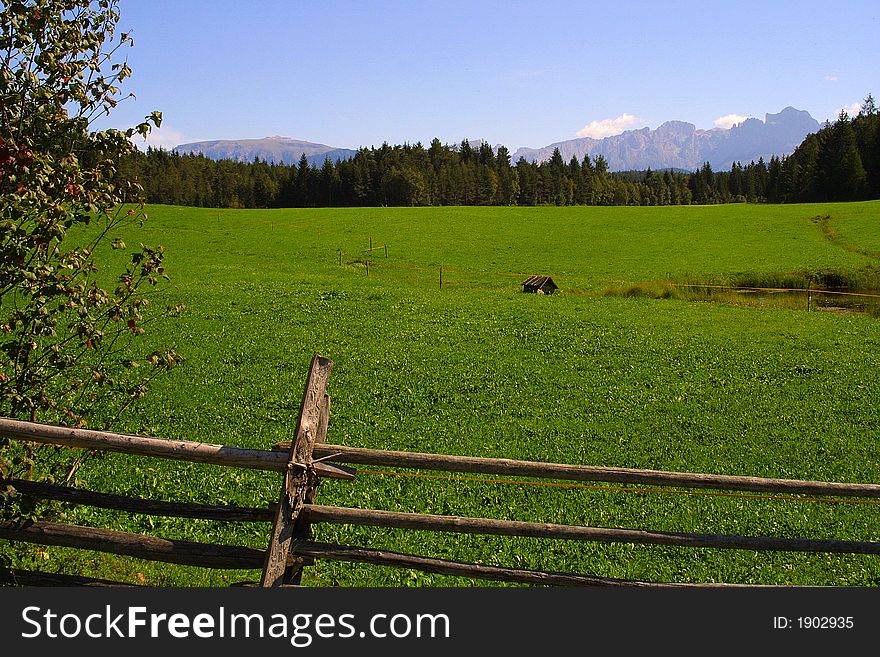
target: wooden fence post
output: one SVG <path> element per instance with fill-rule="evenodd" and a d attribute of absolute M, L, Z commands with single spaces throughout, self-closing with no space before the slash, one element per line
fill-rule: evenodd
<path fill-rule="evenodd" d="M 330 396 L 325 394 L 319 420 L 318 428 L 315 438 L 315 444 L 325 444 L 330 414 Z M 295 541 L 309 541 L 311 537 L 311 524 L 307 516 L 299 515 L 294 527 L 293 536 Z M 297 563 L 287 567 L 284 577 L 284 584 L 300 585 L 302 576 L 302 563 Z M 304 504 L 313 504 L 315 499 L 318 481 L 316 485 L 308 488 L 305 495 Z"/>
<path fill-rule="evenodd" d="M 265 560 L 260 585 L 264 587 L 275 587 L 284 584 L 288 570 L 287 563 L 294 536 L 294 530 L 299 514 L 311 491 L 312 497 L 317 484 L 317 477 L 312 466 L 312 452 L 320 431 L 322 410 L 329 407 L 325 402 L 325 392 L 332 367 L 332 360 L 315 355 L 312 360 L 294 436 L 290 449 L 287 468 L 274 520 L 272 532 Z M 301 561 L 294 569 L 302 567 Z"/>

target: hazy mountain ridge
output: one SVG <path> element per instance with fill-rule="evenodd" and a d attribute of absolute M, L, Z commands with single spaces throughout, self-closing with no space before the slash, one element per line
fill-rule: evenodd
<path fill-rule="evenodd" d="M 353 157 L 357 151 L 280 136 L 273 136 L 260 139 L 218 140 L 196 142 L 178 145 L 174 150 L 181 154 L 201 154 L 214 160 L 228 159 L 243 162 L 252 162 L 255 158 L 274 163 L 297 164 L 304 153 L 309 163 L 319 167 L 327 158 L 333 162 Z"/>
<path fill-rule="evenodd" d="M 764 121 L 752 117 L 729 129 L 718 128 L 702 130 L 690 123 L 679 121 L 667 121 L 655 129 L 643 128 L 600 139 L 587 137 L 557 142 L 541 148 L 519 148 L 512 154 L 511 161 L 515 164 L 521 157 L 533 162 L 548 160 L 557 147 L 566 163 L 574 156 L 580 161 L 586 155 L 604 157 L 611 171 L 663 169 L 697 170 L 707 161 L 716 170 L 728 170 L 735 161 L 744 164 L 763 158 L 766 162 L 773 156 L 790 155 L 807 135 L 818 131 L 821 125 L 806 111 L 787 107 L 776 114 L 766 114 Z M 320 168 L 326 158 L 333 162 L 354 157 L 357 151 L 280 136 L 259 139 L 219 140 L 181 144 L 174 149 L 179 153 L 202 154 L 214 160 L 229 159 L 249 163 L 256 158 L 275 163 L 296 164 L 304 154 L 310 164 Z M 480 147 L 480 139 L 469 142 L 475 150 Z"/>
<path fill-rule="evenodd" d="M 567 163 L 573 156 L 581 160 L 585 155 L 605 157 L 611 171 L 678 168 L 693 171 L 708 161 L 714 170 L 727 170 L 736 161 L 746 164 L 763 157 L 766 162 L 773 155 L 790 155 L 807 135 L 819 130 L 820 125 L 808 112 L 787 107 L 777 114 L 766 114 L 764 121 L 751 118 L 729 129 L 698 130 L 693 124 L 680 121 L 667 121 L 654 130 L 647 128 L 626 131 L 618 135 L 597 139 L 586 137 L 554 143 L 542 148 L 521 148 L 514 152 L 512 159 L 515 163 L 521 156 L 528 161 L 544 161 L 550 158 L 555 148 L 559 148 L 561 155 Z"/>

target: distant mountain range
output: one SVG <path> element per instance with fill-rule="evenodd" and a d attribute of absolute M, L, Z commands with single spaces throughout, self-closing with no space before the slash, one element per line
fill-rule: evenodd
<path fill-rule="evenodd" d="M 819 131 L 820 125 L 808 112 L 788 107 L 777 114 L 766 114 L 763 122 L 752 117 L 729 129 L 698 130 L 693 124 L 679 121 L 667 121 L 654 130 L 647 128 L 626 131 L 621 134 L 600 139 L 582 138 L 554 143 L 540 149 L 520 148 L 511 156 L 514 163 L 522 157 L 529 161 L 544 161 L 550 158 L 555 148 L 559 149 L 566 164 L 573 156 L 581 160 L 586 154 L 594 158 L 601 154 L 608 163 L 610 170 L 681 169 L 693 171 L 708 161 L 714 170 L 728 170 L 735 161 L 745 164 L 763 157 L 766 162 L 774 155 L 790 155 L 807 135 Z"/>
<path fill-rule="evenodd" d="M 668 121 L 655 129 L 643 128 L 600 139 L 586 137 L 554 143 L 542 148 L 518 148 L 510 158 L 514 164 L 522 157 L 529 161 L 546 161 L 557 147 L 566 163 L 574 156 L 581 161 L 586 154 L 593 158 L 601 154 L 608 163 L 610 170 L 676 169 L 694 171 L 708 161 L 714 170 L 728 170 L 735 161 L 745 164 L 763 157 L 766 162 L 772 157 L 791 154 L 807 135 L 819 131 L 820 125 L 808 112 L 788 107 L 777 114 L 766 114 L 764 121 L 752 117 L 729 129 L 698 130 L 693 124 L 679 121 Z M 175 150 L 180 153 L 200 153 L 214 160 L 227 159 L 249 162 L 256 158 L 277 163 L 296 164 L 304 154 L 311 165 L 320 167 L 327 158 L 333 162 L 353 157 L 357 151 L 279 136 L 259 139 L 204 141 L 178 145 Z M 480 141 L 472 142 L 478 149 Z"/>
<path fill-rule="evenodd" d="M 320 167 L 327 158 L 333 162 L 353 157 L 357 151 L 280 136 L 273 136 L 260 139 L 222 140 L 196 142 L 178 145 L 174 150 L 181 154 L 202 154 L 211 159 L 217 160 L 228 159 L 244 162 L 251 162 L 256 158 L 274 163 L 297 164 L 304 153 L 310 164 Z"/>

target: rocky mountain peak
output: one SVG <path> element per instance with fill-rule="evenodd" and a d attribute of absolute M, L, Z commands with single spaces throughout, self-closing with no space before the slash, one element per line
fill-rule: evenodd
<path fill-rule="evenodd" d="M 558 148 L 565 158 L 603 155 L 612 170 L 634 170 L 675 168 L 695 170 L 707 162 L 716 170 L 729 169 L 733 162 L 749 163 L 763 157 L 765 161 L 774 155 L 780 156 L 791 154 L 807 135 L 818 130 L 820 125 L 808 112 L 787 106 L 777 114 L 765 114 L 765 119 L 750 118 L 728 130 L 717 128 L 709 130 L 698 130 L 694 124 L 681 121 L 667 121 L 654 130 L 647 128 L 628 131 L 599 140 L 578 139 L 555 143 L 539 149 L 520 148 L 513 154 L 513 162 L 522 157 L 530 161 L 543 161 L 549 158 L 554 148 Z"/>

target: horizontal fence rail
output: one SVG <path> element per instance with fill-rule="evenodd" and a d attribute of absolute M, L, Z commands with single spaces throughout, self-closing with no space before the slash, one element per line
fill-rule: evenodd
<path fill-rule="evenodd" d="M 228 505 L 213 505 L 183 502 L 163 501 L 131 496 L 104 493 L 40 482 L 16 479 L 0 479 L 0 484 L 9 484 L 19 492 L 36 498 L 47 499 L 81 505 L 147 515 L 237 522 L 271 521 L 274 506 L 268 505 L 264 508 L 253 508 Z"/>
<path fill-rule="evenodd" d="M 143 585 L 134 584 L 112 580 L 57 573 L 48 573 L 9 568 L 0 568 L 0 583 L 16 586 L 58 586 L 75 587 L 84 586 L 89 587 L 93 586 L 112 587 L 138 587 Z"/>
<path fill-rule="evenodd" d="M 328 462 L 498 475 L 507 475 L 566 480 L 655 485 L 689 488 L 738 490 L 756 492 L 842 496 L 880 499 L 880 485 L 677 472 L 551 463 L 493 458 L 473 457 L 368 449 L 329 444 L 316 444 L 313 451 L 316 475 L 334 478 L 353 479 L 355 474 L 351 469 L 337 467 Z M 0 418 L 0 435 L 22 440 L 89 449 L 96 449 L 195 462 L 281 472 L 287 469 L 287 454 L 282 450 L 289 450 L 289 443 L 278 443 L 273 450 L 249 449 L 189 441 L 165 439 L 33 423 Z"/>
<path fill-rule="evenodd" d="M 462 533 L 602 542 L 646 544 L 689 547 L 775 551 L 817 552 L 861 554 L 880 554 L 880 542 L 870 542 L 792 538 L 759 537 L 719 534 L 706 534 L 597 527 L 410 513 L 340 507 L 310 505 L 305 508 L 307 517 L 313 522 Z"/>
<path fill-rule="evenodd" d="M 707 534 L 600 527 L 400 512 L 309 504 L 304 504 L 303 516 L 310 523 L 340 524 L 444 532 L 617 543 L 647 544 L 688 547 L 777 551 L 865 554 L 880 554 L 880 543 L 876 542 L 778 537 L 760 537 L 724 534 Z M 232 521 L 268 522 L 272 520 L 275 504 L 257 508 L 173 502 L 102 493 L 55 485 L 18 480 L 1 480 L 13 485 L 19 491 L 37 497 L 102 508 L 153 515 Z"/>
<path fill-rule="evenodd" d="M 295 544 L 293 551 L 298 555 L 321 559 L 359 563 L 398 568 L 406 568 L 428 573 L 521 584 L 551 586 L 664 588 L 720 588 L 748 586 L 735 584 L 651 582 L 600 577 L 591 575 L 511 568 L 464 562 L 406 554 L 385 550 L 311 542 Z"/>
<path fill-rule="evenodd" d="M 265 551 L 249 547 L 202 543 L 135 534 L 111 530 L 48 522 L 36 521 L 26 523 L 0 522 L 0 538 L 24 541 L 37 544 L 68 547 L 99 551 L 174 564 L 224 569 L 257 569 L 262 567 Z"/>
<path fill-rule="evenodd" d="M 240 546 L 217 545 L 175 540 L 116 531 L 37 521 L 23 524 L 0 522 L 0 538 L 25 541 L 45 545 L 69 547 L 105 552 L 177 564 L 241 570 L 260 569 L 263 565 L 265 550 Z M 332 560 L 412 569 L 430 573 L 524 584 L 565 586 L 673 587 L 694 588 L 740 586 L 725 584 L 701 584 L 654 582 L 608 578 L 582 574 L 510 568 L 405 554 L 391 551 L 307 541 L 295 541 L 291 548 L 291 558 Z M 52 574 L 30 573 L 32 577 L 52 578 Z"/>
<path fill-rule="evenodd" d="M 595 481 L 689 488 L 737 490 L 759 492 L 880 498 L 880 484 L 845 483 L 675 472 L 549 463 L 494 458 L 472 457 L 368 449 L 329 444 L 315 445 L 314 455 L 319 458 L 340 463 L 498 475 L 506 475 L 578 481 Z M 286 443 L 279 443 L 275 448 L 282 449 Z"/>
<path fill-rule="evenodd" d="M 190 441 L 166 439 L 26 422 L 0 417 L 0 435 L 20 440 L 78 448 L 103 450 L 141 456 L 154 457 L 251 469 L 284 472 L 288 467 L 288 455 L 275 451 L 250 449 Z M 318 476 L 346 479 L 353 479 L 355 475 L 350 469 L 341 468 L 322 462 L 315 462 L 313 466 Z"/>

